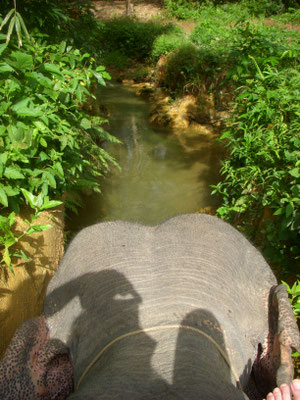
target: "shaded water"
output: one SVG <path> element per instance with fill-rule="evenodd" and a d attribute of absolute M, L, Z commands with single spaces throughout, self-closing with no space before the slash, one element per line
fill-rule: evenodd
<path fill-rule="evenodd" d="M 113 85 L 101 91 L 100 100 L 109 110 L 112 117 L 107 130 L 122 141 L 122 145 L 109 143 L 105 143 L 103 147 L 115 157 L 121 167 L 121 171 L 115 168 L 103 182 L 101 186 L 102 194 L 89 196 L 84 199 L 84 208 L 79 211 L 79 217 L 72 217 L 71 230 L 76 231 L 85 226 L 101 221 L 119 219 L 147 224 L 155 224 L 175 215 L 186 213 L 195 212 L 204 207 L 218 205 L 217 199 L 211 196 L 211 190 L 210 185 L 217 183 L 219 179 L 219 162 L 222 152 L 222 147 L 216 143 L 217 135 L 205 131 L 201 133 L 190 130 L 188 132 L 153 129 L 149 122 L 149 103 L 135 94 L 131 88 L 118 85 Z"/>

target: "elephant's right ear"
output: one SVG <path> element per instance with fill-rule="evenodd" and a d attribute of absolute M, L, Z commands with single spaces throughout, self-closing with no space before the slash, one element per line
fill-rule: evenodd
<path fill-rule="evenodd" d="M 253 368 L 256 384 L 261 390 L 264 396 L 275 387 L 284 383 L 289 384 L 293 378 L 294 371 L 291 353 L 295 350 L 300 350 L 300 342 L 299 331 L 293 313 L 285 285 L 279 285 L 271 289 L 269 299 L 269 324 L 268 335 L 264 343 L 260 344 L 256 361 Z"/>
<path fill-rule="evenodd" d="M 285 285 L 281 284 L 275 288 L 273 296 L 273 307 L 276 308 L 278 317 L 277 324 L 277 332 L 280 354 L 280 364 L 276 374 L 276 381 L 278 386 L 284 383 L 288 383 L 292 381 L 294 372 L 292 359 L 291 358 L 291 353 L 296 350 L 300 353 L 300 339 L 299 332 L 288 297 L 287 291 Z"/>

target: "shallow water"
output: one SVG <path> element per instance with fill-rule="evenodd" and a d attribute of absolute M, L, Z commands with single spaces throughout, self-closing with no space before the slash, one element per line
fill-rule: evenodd
<path fill-rule="evenodd" d="M 102 194 L 87 196 L 84 200 L 84 208 L 79 210 L 79 216 L 72 216 L 70 223 L 70 229 L 75 232 L 85 226 L 101 221 L 114 220 L 119 219 L 147 224 L 155 224 L 178 214 L 195 212 L 204 207 L 218 206 L 218 199 L 212 197 L 210 185 L 218 182 L 220 178 L 219 174 L 220 160 L 223 151 L 221 145 L 216 143 L 218 135 L 213 133 L 188 130 L 187 132 L 164 129 L 152 129 L 149 120 L 149 105 L 146 100 L 136 95 L 132 88 L 115 84 L 102 90 L 99 98 L 101 103 L 107 107 L 111 115 L 108 131 L 119 138 L 124 144 L 104 143 L 104 148 L 115 157 L 121 167 L 121 171 L 114 167 L 111 173 L 101 183 Z"/>

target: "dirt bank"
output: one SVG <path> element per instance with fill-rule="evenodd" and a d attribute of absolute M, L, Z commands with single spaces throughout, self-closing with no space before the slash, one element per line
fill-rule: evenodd
<path fill-rule="evenodd" d="M 62 257 L 64 248 L 64 207 L 61 206 L 53 211 L 45 211 L 36 222 L 38 224 L 51 224 L 52 228 L 43 232 L 25 236 L 18 244 L 18 248 L 23 250 L 31 260 L 27 264 L 22 259 L 14 261 L 14 275 L 7 270 L 1 270 L 0 283 L 0 360 L 16 329 L 23 320 L 39 315 L 41 312 L 47 286 L 51 278 L 54 274 Z M 17 218 L 17 222 L 15 228 L 16 232 L 22 233 L 27 226 L 24 221 L 29 215 L 32 210 L 24 210 Z"/>

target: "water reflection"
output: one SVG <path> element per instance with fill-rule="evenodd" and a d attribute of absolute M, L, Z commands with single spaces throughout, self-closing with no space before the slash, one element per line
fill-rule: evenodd
<path fill-rule="evenodd" d="M 122 219 L 147 224 L 154 224 L 178 214 L 194 212 L 205 206 L 217 206 L 217 200 L 211 196 L 210 185 L 219 181 L 219 163 L 221 146 L 216 143 L 217 135 L 190 131 L 185 133 L 166 130 L 152 130 L 149 121 L 149 104 L 143 99 L 137 96 L 132 89 L 117 84 L 101 90 L 100 101 L 108 107 L 112 116 L 108 130 L 122 141 L 123 145 L 104 143 L 104 148 L 116 158 L 121 167 L 121 171 L 114 169 L 109 176 L 102 184 L 102 195 L 92 195 L 85 199 L 85 206 L 77 218 L 72 218 L 71 229 L 76 231 L 83 227 L 100 221 Z"/>

